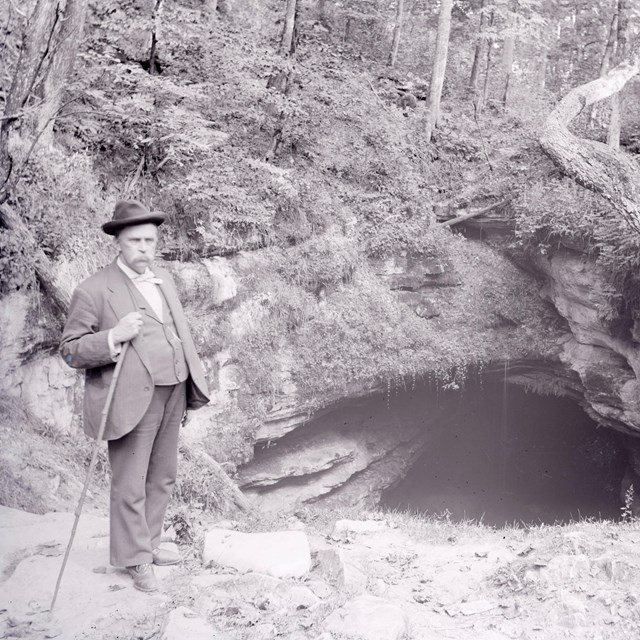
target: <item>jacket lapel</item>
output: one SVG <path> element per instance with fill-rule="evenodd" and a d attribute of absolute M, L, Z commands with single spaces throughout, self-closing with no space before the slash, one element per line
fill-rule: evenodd
<path fill-rule="evenodd" d="M 108 266 L 108 273 L 107 286 L 109 290 L 108 301 L 116 316 L 119 320 L 129 313 L 140 310 L 134 299 L 133 294 L 129 287 L 131 286 L 127 281 L 127 277 L 117 265 L 115 260 Z M 151 370 L 142 341 L 140 334 L 130 342 L 136 351 L 140 359 L 149 372 Z"/>
<path fill-rule="evenodd" d="M 171 277 L 163 268 L 151 266 L 152 272 L 163 281 L 160 286 L 168 307 L 171 313 L 178 336 L 181 340 L 191 379 L 200 395 L 193 401 L 193 391 L 187 391 L 189 402 L 197 402 L 194 407 L 202 406 L 208 402 L 209 398 L 204 371 L 196 350 L 184 311 Z"/>

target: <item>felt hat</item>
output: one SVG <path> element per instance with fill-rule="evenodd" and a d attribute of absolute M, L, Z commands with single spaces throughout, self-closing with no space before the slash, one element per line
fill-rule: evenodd
<path fill-rule="evenodd" d="M 145 205 L 138 201 L 134 200 L 121 200 L 116 203 L 112 220 L 102 225 L 103 231 L 110 235 L 115 235 L 124 227 L 148 223 L 152 223 L 158 226 L 167 220 L 167 215 L 159 211 L 150 211 Z"/>

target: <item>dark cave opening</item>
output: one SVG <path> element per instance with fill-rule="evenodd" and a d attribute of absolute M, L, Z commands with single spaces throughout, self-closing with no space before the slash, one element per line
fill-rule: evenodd
<path fill-rule="evenodd" d="M 564 523 L 585 518 L 617 519 L 620 515 L 620 483 L 625 470 L 627 457 L 617 432 L 597 426 L 574 399 L 528 393 L 521 387 L 497 381 L 469 385 L 463 389 L 440 394 L 437 404 L 444 402 L 450 410 L 447 428 L 438 430 L 436 435 L 421 452 L 404 477 L 383 493 L 380 504 L 385 509 L 394 509 L 445 516 L 455 521 L 470 519 L 494 526 Z"/>

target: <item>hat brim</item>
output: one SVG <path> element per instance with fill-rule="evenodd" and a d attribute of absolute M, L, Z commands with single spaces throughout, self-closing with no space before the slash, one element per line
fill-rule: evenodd
<path fill-rule="evenodd" d="M 158 226 L 164 223 L 167 219 L 167 215 L 162 212 L 156 211 L 151 213 L 129 218 L 125 220 L 115 221 L 110 221 L 102 225 L 102 229 L 106 234 L 115 235 L 122 229 L 126 227 L 149 223 L 152 223 Z"/>

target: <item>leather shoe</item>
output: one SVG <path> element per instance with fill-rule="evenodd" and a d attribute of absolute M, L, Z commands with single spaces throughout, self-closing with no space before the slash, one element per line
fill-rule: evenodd
<path fill-rule="evenodd" d="M 181 556 L 173 550 L 161 548 L 157 548 L 152 550 L 153 558 L 153 562 L 155 565 L 162 566 L 172 565 L 180 563 L 182 560 Z"/>
<path fill-rule="evenodd" d="M 159 589 L 158 581 L 154 573 L 152 565 L 147 563 L 147 564 L 125 567 L 133 579 L 134 587 L 139 590 L 145 592 L 153 592 Z"/>

